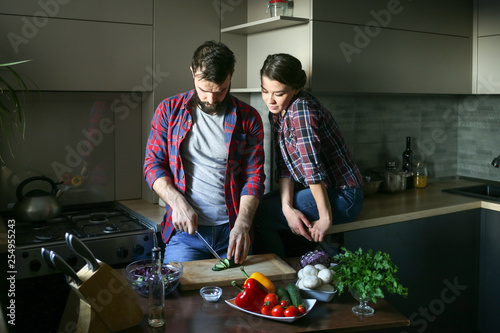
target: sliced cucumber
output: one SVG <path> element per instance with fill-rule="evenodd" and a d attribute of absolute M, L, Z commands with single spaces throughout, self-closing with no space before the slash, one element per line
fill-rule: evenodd
<path fill-rule="evenodd" d="M 222 270 L 227 269 L 226 265 L 221 261 L 221 262 L 215 264 L 213 268 L 211 269 L 214 271 L 218 271 Z"/>

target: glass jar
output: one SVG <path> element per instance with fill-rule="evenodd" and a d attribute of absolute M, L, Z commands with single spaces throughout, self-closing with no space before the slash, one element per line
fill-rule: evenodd
<path fill-rule="evenodd" d="M 270 16 L 272 17 L 283 16 L 287 14 L 288 6 L 288 1 L 286 0 L 269 0 L 268 5 L 268 11 L 270 12 Z"/>
<path fill-rule="evenodd" d="M 423 162 L 418 162 L 415 167 L 414 171 L 413 182 L 415 188 L 425 188 L 427 185 L 427 181 L 428 173 L 426 164 Z"/>

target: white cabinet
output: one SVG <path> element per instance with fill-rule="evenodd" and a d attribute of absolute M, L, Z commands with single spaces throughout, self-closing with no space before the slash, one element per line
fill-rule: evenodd
<path fill-rule="evenodd" d="M 221 40 L 236 50 L 239 69 L 245 73 L 245 77 L 233 81 L 233 88 L 244 88 L 237 91 L 259 91 L 259 70 L 268 54 L 280 52 L 290 53 L 300 59 L 309 77 L 308 87 L 314 92 L 406 93 L 470 93 L 472 89 L 472 61 L 471 50 L 472 4 L 466 0 L 454 1 L 448 0 L 437 3 L 430 1 L 407 2 L 379 0 L 367 2 L 362 0 L 341 1 L 312 0 L 303 2 L 295 1 L 295 15 L 302 24 L 285 26 L 286 18 L 281 20 L 282 27 L 276 29 L 260 17 L 256 14 L 255 3 L 248 2 L 248 19 L 255 19 L 249 23 L 239 23 L 227 28 L 222 21 Z"/>
<path fill-rule="evenodd" d="M 64 4 L 60 1 L 41 1 L 21 6 L 19 1 L 3 1 L 0 7 L 0 30 L 6 32 L 0 36 L 0 62 L 7 62 L 28 59 L 33 61 L 17 67 L 20 72 L 30 78 L 40 90 L 65 91 L 129 91 L 140 92 L 152 90 L 153 60 L 153 49 L 152 0 L 143 2 L 125 1 L 130 6 L 125 6 L 119 1 L 109 1 L 106 5 L 92 0 L 94 6 L 71 2 Z"/>

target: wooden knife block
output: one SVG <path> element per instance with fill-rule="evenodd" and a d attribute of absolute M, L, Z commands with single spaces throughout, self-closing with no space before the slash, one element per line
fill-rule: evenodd
<path fill-rule="evenodd" d="M 83 283 L 80 286 L 73 282 L 68 283 L 80 298 L 80 312 L 78 326 L 85 331 L 84 327 L 89 327 L 91 325 L 100 327 L 100 332 L 105 332 L 103 325 L 107 328 L 109 332 L 114 332 L 122 330 L 138 325 L 143 320 L 143 314 L 136 293 L 124 278 L 119 273 L 103 262 L 99 261 L 100 267 L 94 272 L 85 266 L 77 273 Z M 96 315 L 91 322 L 90 314 Z M 90 333 L 94 330 L 87 329 Z"/>

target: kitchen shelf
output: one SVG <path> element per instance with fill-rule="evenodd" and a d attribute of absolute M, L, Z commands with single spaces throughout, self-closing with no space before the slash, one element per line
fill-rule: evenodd
<path fill-rule="evenodd" d="M 229 33 L 234 34 L 247 35 L 267 31 L 298 25 L 305 24 L 309 22 L 309 18 L 303 18 L 287 16 L 276 16 L 278 17 L 273 17 L 243 24 L 229 27 L 221 29 L 221 33 Z"/>
<path fill-rule="evenodd" d="M 253 88 L 232 88 L 231 91 L 233 93 L 260 93 L 261 91 L 261 89 L 257 87 Z"/>

